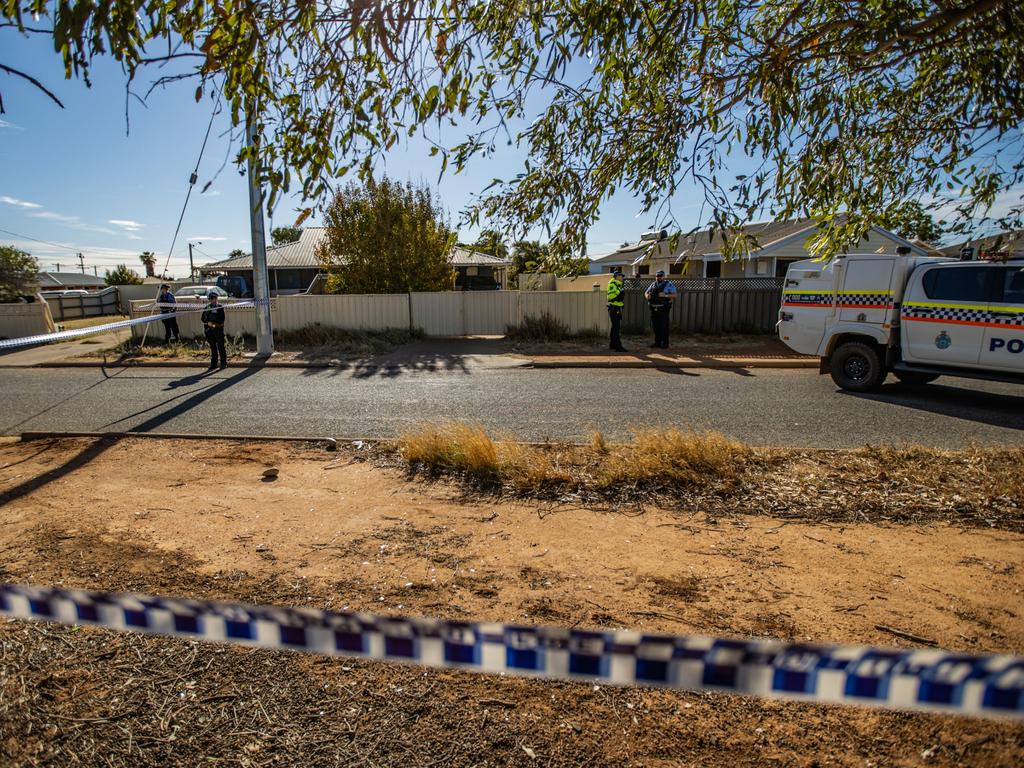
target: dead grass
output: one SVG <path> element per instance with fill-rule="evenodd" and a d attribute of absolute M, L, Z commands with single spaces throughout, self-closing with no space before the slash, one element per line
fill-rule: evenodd
<path fill-rule="evenodd" d="M 586 445 L 549 444 L 525 445 L 492 437 L 481 426 L 452 423 L 409 430 L 398 440 L 398 451 L 378 454 L 383 463 L 398 463 L 415 475 L 456 480 L 467 493 L 503 494 L 510 497 L 639 507 L 651 503 L 697 510 L 713 518 L 734 515 L 737 511 L 768 514 L 783 519 L 914 524 L 942 521 L 958 526 L 1024 530 L 1024 447 L 988 448 L 974 446 L 962 451 L 945 451 L 916 446 L 875 446 L 843 451 L 754 449 L 718 433 L 665 428 L 638 429 L 630 442 L 612 443 L 595 431 Z"/>
<path fill-rule="evenodd" d="M 599 432 L 594 432 L 590 446 L 535 446 L 492 438 L 481 425 L 447 422 L 440 425 L 426 425 L 403 432 L 398 441 L 398 449 L 410 469 L 433 476 L 456 474 L 479 488 L 506 489 L 517 494 L 546 498 L 571 490 L 590 490 L 602 494 L 613 493 L 625 486 L 645 491 L 663 490 L 733 480 L 739 475 L 742 465 L 753 454 L 751 449 L 716 432 L 690 432 L 677 429 L 640 429 L 631 443 L 610 445 Z"/>

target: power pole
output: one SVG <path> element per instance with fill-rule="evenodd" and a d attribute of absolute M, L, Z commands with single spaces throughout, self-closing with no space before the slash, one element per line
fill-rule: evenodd
<path fill-rule="evenodd" d="M 98 276 L 98 267 L 94 265 L 93 270 L 94 268 L 94 276 Z"/>
<path fill-rule="evenodd" d="M 85 275 L 84 257 L 82 253 L 78 253 L 77 256 L 80 262 L 80 269 L 82 274 Z"/>
<path fill-rule="evenodd" d="M 193 245 L 201 245 L 203 241 L 198 241 L 195 243 L 189 242 L 188 245 L 189 250 L 190 270 L 190 281 L 195 282 L 195 270 L 193 260 Z"/>
<path fill-rule="evenodd" d="M 53 266 L 55 266 L 55 270 L 56 272 L 60 272 L 61 265 L 58 263 Z"/>
<path fill-rule="evenodd" d="M 265 233 L 262 207 L 263 201 L 262 189 L 259 185 L 259 166 L 254 156 L 250 156 L 248 163 L 248 173 L 254 292 L 257 327 L 257 357 L 268 357 L 274 353 L 272 330 L 271 313 L 269 301 L 269 283 L 266 259 Z M 248 106 L 246 138 L 248 148 L 254 152 L 259 139 L 256 135 L 256 121 L 251 102 Z"/>

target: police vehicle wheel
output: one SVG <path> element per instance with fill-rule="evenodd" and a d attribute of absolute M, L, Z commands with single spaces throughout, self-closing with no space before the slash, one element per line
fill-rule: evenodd
<path fill-rule="evenodd" d="M 862 342 L 846 342 L 838 347 L 831 357 L 830 371 L 833 381 L 842 389 L 851 391 L 864 392 L 877 389 L 885 377 L 885 371 L 875 347 Z"/>
<path fill-rule="evenodd" d="M 903 384 L 911 386 L 916 386 L 928 384 L 938 378 L 938 374 L 930 374 L 911 371 L 894 371 L 893 374 Z"/>

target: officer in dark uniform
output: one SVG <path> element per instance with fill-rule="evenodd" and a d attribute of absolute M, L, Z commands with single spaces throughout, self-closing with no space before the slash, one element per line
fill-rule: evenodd
<path fill-rule="evenodd" d="M 669 347 L 670 319 L 673 301 L 677 294 L 675 286 L 666 279 L 664 270 L 659 270 L 656 275 L 656 280 L 645 292 L 645 297 L 649 304 L 654 340 L 650 347 L 667 349 Z"/>
<path fill-rule="evenodd" d="M 158 303 L 171 306 L 162 306 L 160 309 L 161 314 L 173 314 L 175 311 L 174 305 L 176 302 L 174 295 L 170 292 L 168 285 L 161 284 L 158 299 Z M 162 320 L 165 330 L 165 344 L 169 344 L 173 340 L 180 342 L 180 333 L 175 316 Z"/>
<path fill-rule="evenodd" d="M 208 295 L 209 301 L 209 307 L 201 314 L 201 320 L 204 326 L 206 338 L 210 346 L 211 354 L 211 362 L 208 370 L 213 370 L 217 368 L 224 369 L 227 365 L 224 328 L 225 320 L 225 310 L 218 302 L 218 294 L 214 291 L 210 291 Z"/>
<path fill-rule="evenodd" d="M 626 351 L 621 342 L 620 332 L 624 303 L 624 289 L 623 274 L 621 270 L 616 267 L 607 288 L 607 308 L 611 323 L 609 341 L 610 350 L 622 352 Z"/>

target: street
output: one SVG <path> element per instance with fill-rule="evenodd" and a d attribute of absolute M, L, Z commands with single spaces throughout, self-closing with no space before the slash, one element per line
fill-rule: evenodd
<path fill-rule="evenodd" d="M 633 426 L 666 425 L 715 429 L 755 445 L 833 448 L 857 447 L 870 443 L 918 443 L 936 447 L 961 448 L 970 440 L 982 444 L 1019 444 L 1024 437 L 1024 390 L 1020 386 L 947 378 L 914 391 L 891 382 L 878 394 L 862 396 L 838 391 L 829 378 L 807 370 L 694 370 L 650 371 L 497 369 L 449 359 L 431 370 L 389 367 L 381 369 L 229 369 L 208 376 L 202 369 L 126 368 L 0 369 L 0 433 L 17 434 L 26 431 L 121 431 L 272 436 L 387 437 L 418 423 L 450 419 L 478 421 L 490 430 L 524 440 L 583 439 L 596 427 L 613 439 L 627 438 Z"/>

